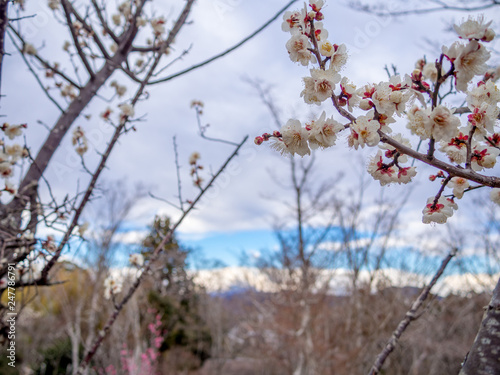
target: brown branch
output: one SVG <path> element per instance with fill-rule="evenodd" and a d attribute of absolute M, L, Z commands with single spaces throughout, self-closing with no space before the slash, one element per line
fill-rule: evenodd
<path fill-rule="evenodd" d="M 495 6 L 500 5 L 500 1 L 494 0 L 490 4 L 478 6 L 468 7 L 451 6 L 446 4 L 442 4 L 442 5 L 438 7 L 397 11 L 392 12 L 390 11 L 385 12 L 383 11 L 375 11 L 374 9 L 367 5 L 364 6 L 360 4 L 350 4 L 353 9 L 361 11 L 383 17 L 384 16 L 400 16 L 412 14 L 424 14 L 447 10 L 448 11 L 456 11 L 471 12 L 489 9 Z"/>
<path fill-rule="evenodd" d="M 44 86 L 44 85 L 40 78 L 39 74 L 36 73 L 31 65 L 27 59 L 21 48 L 17 45 L 16 44 L 13 37 L 9 32 L 8 34 L 10 38 L 12 43 L 19 52 L 28 69 L 33 75 L 35 79 L 44 93 L 45 93 L 49 100 L 54 103 L 54 105 L 61 111 L 59 112 L 64 112 L 64 110 L 51 94 L 50 96 L 49 90 Z M 14 30 L 11 28 L 9 28 L 9 30 Z"/>
<path fill-rule="evenodd" d="M 282 8 L 270 19 L 263 25 L 258 29 L 235 45 L 224 51 L 200 63 L 194 65 L 186 69 L 174 74 L 161 79 L 150 82 L 151 85 L 160 83 L 165 82 L 178 77 L 198 68 L 208 64 L 230 53 L 243 45 L 254 37 L 262 31 L 281 15 L 289 6 L 298 0 L 293 0 L 288 3 Z"/>
<path fill-rule="evenodd" d="M 123 308 L 133 295 L 140 285 L 145 275 L 148 274 L 154 262 L 158 257 L 166 244 L 171 240 L 174 233 L 177 228 L 196 205 L 205 193 L 213 184 L 218 177 L 225 169 L 229 163 L 237 154 L 239 150 L 249 137 L 247 135 L 239 144 L 225 162 L 219 169 L 209 182 L 200 192 L 194 201 L 190 205 L 188 209 L 184 212 L 178 220 L 169 230 L 158 246 L 155 249 L 147 265 L 143 268 L 142 272 L 137 278 L 134 283 L 129 289 L 121 302 L 116 305 L 113 312 L 107 321 L 105 325 L 98 334 L 91 347 L 87 352 L 84 358 L 78 367 L 77 374 L 83 374 L 84 371 L 100 346 L 109 333 L 112 326 Z"/>
<path fill-rule="evenodd" d="M 482 175 L 470 169 L 465 169 L 459 166 L 454 166 L 434 157 L 429 159 L 427 154 L 423 154 L 416 151 L 411 148 L 401 144 L 379 130 L 378 131 L 382 142 L 390 145 L 397 149 L 401 153 L 423 162 L 446 172 L 452 176 L 462 177 L 469 180 L 477 183 L 483 185 L 496 188 L 500 187 L 500 178 L 492 176 L 488 176 Z"/>
<path fill-rule="evenodd" d="M 81 88 L 77 83 L 62 72 L 54 66 L 52 66 L 45 60 L 40 57 L 38 53 L 37 53 L 32 56 L 41 63 L 43 67 L 49 69 L 55 74 L 56 74 L 76 88 L 80 90 Z M 11 30 L 21 42 L 24 46 L 26 43 L 24 39 L 21 35 L 20 35 L 18 31 L 14 29 L 10 24 L 9 26 L 9 30 Z"/>
<path fill-rule="evenodd" d="M 418 297 L 413 303 L 411 308 L 406 314 L 404 319 L 401 321 L 384 348 L 378 356 L 369 373 L 369 375 L 375 375 L 379 373 L 384 363 L 395 347 L 399 339 L 411 322 L 417 319 L 417 312 L 427 298 L 432 288 L 436 283 L 453 257 L 456 255 L 457 249 L 453 249 L 443 260 L 440 267 L 433 277 L 431 281 L 422 291 Z"/>
<path fill-rule="evenodd" d="M 66 19 L 66 22 L 72 36 L 73 41 L 76 48 L 79 56 L 87 71 L 90 77 L 90 80 L 94 80 L 95 74 L 89 63 L 85 54 L 82 49 L 78 39 L 78 36 L 72 22 L 71 17 L 72 10 L 70 9 L 70 5 L 68 0 L 61 0 L 61 4 L 63 7 Z"/>
<path fill-rule="evenodd" d="M 83 26 L 89 35 L 91 35 L 99 49 L 103 55 L 105 59 L 109 59 L 110 57 L 104 45 L 101 41 L 97 34 L 90 25 L 86 22 L 84 18 L 81 17 L 71 3 L 67 3 L 70 9 L 70 11 L 75 17 Z"/>
<path fill-rule="evenodd" d="M 8 8 L 9 0 L 0 0 L 0 101 L 2 96 L 1 94 L 2 76 L 3 58 L 5 54 L 5 35 L 6 31 L 9 21 L 7 11 L 8 13 Z"/>
<path fill-rule="evenodd" d="M 76 210 L 72 220 L 54 255 L 47 264 L 42 271 L 41 279 L 46 280 L 51 269 L 56 263 L 60 257 L 65 246 L 69 240 L 73 230 L 76 226 L 83 210 L 90 198 L 100 175 L 104 169 L 108 159 L 121 134 L 123 134 L 128 118 L 121 122 L 119 126 L 117 126 L 111 140 L 102 156 L 98 166 L 95 171 L 81 201 Z M 187 18 L 194 0 L 189 0 L 186 4 L 163 47 L 164 49 L 168 48 L 169 43 L 173 42 L 177 34 L 185 22 Z M 135 95 L 130 104 L 134 106 L 142 95 L 151 77 L 163 54 L 160 53 L 151 67 L 146 77 L 137 90 Z M 130 46 L 131 42 L 124 41 Z M 115 57 L 120 55 L 118 52 Z"/>
<path fill-rule="evenodd" d="M 91 0 L 92 3 L 97 15 L 100 22 L 106 32 L 113 40 L 116 44 L 119 44 L 120 40 L 119 39 L 114 33 L 109 26 L 102 14 L 102 10 L 97 3 L 96 0 Z"/>

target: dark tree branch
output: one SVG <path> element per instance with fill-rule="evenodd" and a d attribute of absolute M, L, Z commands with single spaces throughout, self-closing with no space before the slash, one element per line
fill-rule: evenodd
<path fill-rule="evenodd" d="M 164 78 L 153 81 L 150 83 L 151 85 L 160 83 L 165 82 L 178 77 L 198 68 L 208 64 L 230 53 L 243 45 L 254 37 L 262 31 L 281 15 L 289 6 L 298 0 L 292 0 L 277 12 L 274 16 L 258 29 L 254 32 L 232 47 L 204 61 L 179 72 Z"/>
<path fill-rule="evenodd" d="M 453 249 L 443 260 L 440 267 L 433 277 L 429 284 L 423 289 L 417 299 L 413 303 L 411 309 L 406 313 L 405 318 L 401 321 L 384 348 L 378 356 L 369 373 L 369 375 L 374 375 L 379 374 L 385 361 L 394 349 L 399 339 L 411 322 L 417 319 L 417 315 L 416 314 L 427 298 L 431 290 L 443 273 L 450 261 L 456 254 L 457 250 Z"/>
<path fill-rule="evenodd" d="M 91 347 L 86 353 L 84 358 L 80 364 L 78 369 L 77 374 L 81 375 L 90 362 L 100 346 L 109 333 L 112 326 L 125 305 L 136 291 L 140 285 L 145 275 L 148 274 L 154 262 L 158 257 L 167 243 L 172 239 L 174 232 L 200 200 L 205 193 L 213 184 L 218 177 L 225 169 L 229 163 L 237 154 L 239 150 L 249 137 L 247 135 L 235 149 L 225 162 L 207 184 L 200 192 L 196 198 L 184 212 L 178 220 L 169 230 L 158 246 L 154 250 L 149 261 L 128 291 L 122 300 L 122 301 L 115 305 L 113 313 L 111 315 L 108 319 L 104 327 L 97 336 Z"/>

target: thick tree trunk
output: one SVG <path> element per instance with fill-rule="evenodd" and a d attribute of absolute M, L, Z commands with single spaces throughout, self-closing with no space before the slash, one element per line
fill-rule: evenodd
<path fill-rule="evenodd" d="M 479 331 L 464 363 L 459 375 L 496 375 L 500 374 L 500 279 L 493 292 L 492 298 L 489 304 L 486 308 Z"/>
<path fill-rule="evenodd" d="M 5 41 L 5 35 L 6 29 L 8 25 L 8 0 L 0 0 L 0 98 L 2 97 L 1 92 L 2 74 L 3 58 L 5 54 L 5 47 L 4 49 Z"/>

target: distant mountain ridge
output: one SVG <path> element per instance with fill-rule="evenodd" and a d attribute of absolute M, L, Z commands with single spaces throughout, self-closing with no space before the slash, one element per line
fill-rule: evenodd
<path fill-rule="evenodd" d="M 206 289 L 210 293 L 237 293 L 250 289 L 261 292 L 273 292 L 285 288 L 290 278 L 285 271 L 274 269 L 263 270 L 253 267 L 227 267 L 221 268 L 190 271 L 195 282 Z M 492 292 L 500 274 L 491 275 L 466 273 L 459 275 L 452 275 L 441 277 L 432 292 L 444 297 L 450 294 L 463 295 L 474 293 Z M 373 292 L 389 287 L 413 287 L 420 288 L 430 281 L 431 277 L 392 268 L 387 268 L 372 272 L 363 270 L 359 273 L 357 285 L 367 285 L 372 280 L 370 284 Z M 328 294 L 337 295 L 347 295 L 352 287 L 352 271 L 345 269 L 322 269 L 317 271 L 317 281 L 314 287 L 318 290 L 326 288 Z M 299 272 L 295 271 L 295 278 L 299 277 Z"/>

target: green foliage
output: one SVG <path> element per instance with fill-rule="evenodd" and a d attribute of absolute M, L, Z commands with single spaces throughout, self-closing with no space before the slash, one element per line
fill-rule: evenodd
<path fill-rule="evenodd" d="M 160 349 L 163 352 L 168 351 L 174 348 L 182 347 L 197 357 L 201 363 L 210 357 L 211 336 L 208 326 L 201 318 L 198 312 L 198 299 L 196 295 L 182 296 L 177 297 L 166 295 L 161 295 L 157 292 L 151 291 L 148 296 L 149 301 L 157 310 L 162 317 L 163 343 Z"/>
<path fill-rule="evenodd" d="M 211 337 L 209 329 L 199 314 L 199 302 L 201 297 L 199 288 L 195 288 L 194 283 L 186 271 L 188 250 L 181 247 L 174 237 L 165 247 L 161 255 L 152 267 L 155 286 L 148 294 L 148 301 L 162 318 L 162 329 L 164 341 L 160 349 L 163 352 L 175 352 L 178 357 L 180 348 L 185 354 L 193 355 L 200 366 L 210 355 Z M 170 225 L 170 220 L 165 217 L 157 217 L 151 227 L 151 231 L 143 242 L 143 253 L 146 257 L 151 254 L 168 232 Z"/>
<path fill-rule="evenodd" d="M 71 342 L 68 337 L 67 339 L 61 339 L 57 341 L 50 346 L 43 350 L 39 355 L 43 358 L 40 364 L 34 371 L 34 375 L 52 375 L 67 374 L 72 362 L 71 356 L 72 352 L 72 347 Z"/>
<path fill-rule="evenodd" d="M 16 355 L 16 362 L 15 360 L 16 367 L 9 366 L 8 363 L 11 361 L 7 358 L 9 354 L 6 349 L 6 347 L 3 347 L 0 351 L 0 374 L 5 375 L 15 375 L 19 374 L 19 367 L 21 362 L 20 358 Z"/>

